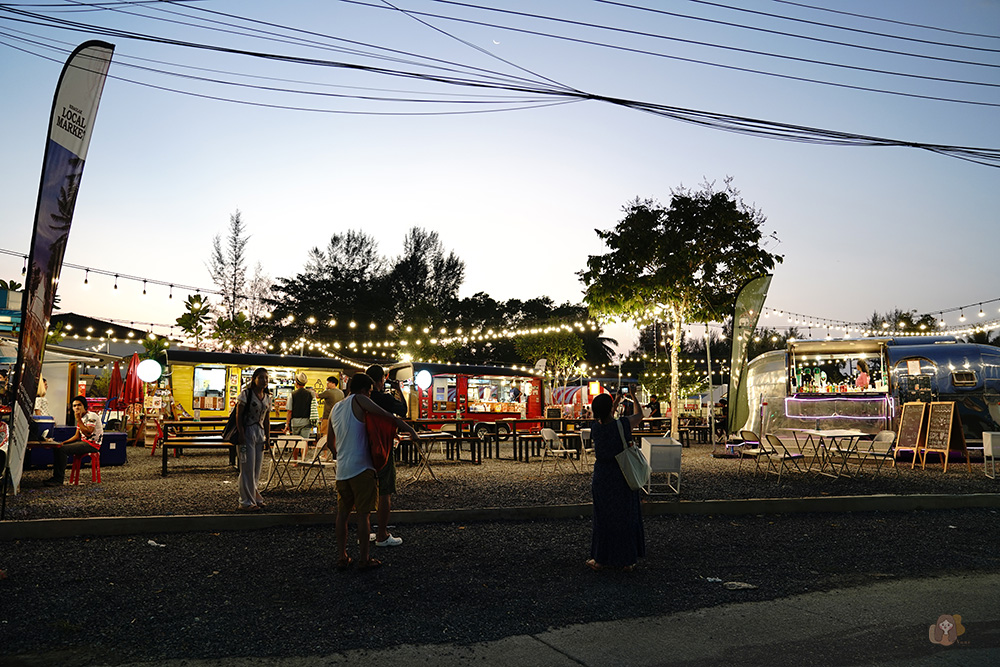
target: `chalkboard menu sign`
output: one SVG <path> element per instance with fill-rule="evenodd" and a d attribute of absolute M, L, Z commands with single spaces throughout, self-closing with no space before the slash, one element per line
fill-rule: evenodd
<path fill-rule="evenodd" d="M 915 450 L 923 445 L 923 434 L 927 404 L 920 402 L 911 402 L 903 404 L 899 425 L 896 450 L 905 449 Z"/>
<path fill-rule="evenodd" d="M 948 451 L 951 437 L 954 408 L 954 403 L 947 402 L 930 403 L 926 448 L 941 451 Z"/>
<path fill-rule="evenodd" d="M 929 414 L 925 444 L 921 451 L 922 457 L 922 469 L 926 466 L 927 452 L 935 452 L 940 454 L 942 458 L 944 471 L 947 471 L 949 451 L 953 450 L 964 453 L 970 472 L 971 466 L 960 419 L 954 402 L 934 402 L 929 404 Z"/>

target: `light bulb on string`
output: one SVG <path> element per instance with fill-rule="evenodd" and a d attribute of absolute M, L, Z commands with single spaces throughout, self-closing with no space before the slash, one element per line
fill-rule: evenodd
<path fill-rule="evenodd" d="M 966 320 L 966 318 L 964 314 L 964 308 L 961 312 L 961 314 L 959 320 L 961 322 L 965 322 Z"/>
<path fill-rule="evenodd" d="M 173 287 L 172 283 L 169 287 L 169 293 L 168 298 L 171 299 L 172 299 L 172 291 Z"/>
<path fill-rule="evenodd" d="M 85 269 L 85 278 L 83 282 L 83 283 L 85 287 L 89 286 L 89 269 Z"/>
<path fill-rule="evenodd" d="M 118 288 L 117 282 L 119 277 L 118 274 L 115 274 L 115 276 L 114 289 L 117 290 Z"/>
<path fill-rule="evenodd" d="M 146 285 L 147 282 L 144 278 L 143 283 L 143 293 L 142 291 L 143 296 L 146 296 L 147 292 Z"/>
<path fill-rule="evenodd" d="M 978 314 L 979 317 L 981 318 L 985 316 L 985 314 L 982 307 L 982 304 L 980 304 L 980 308 Z"/>
<path fill-rule="evenodd" d="M 22 269 L 22 276 L 26 275 L 27 267 L 28 256 L 26 254 L 24 257 L 24 261 Z"/>

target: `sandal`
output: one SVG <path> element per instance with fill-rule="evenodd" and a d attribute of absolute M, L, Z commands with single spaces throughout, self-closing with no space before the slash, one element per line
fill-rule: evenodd
<path fill-rule="evenodd" d="M 335 568 L 339 571 L 345 571 L 351 567 L 353 563 L 353 559 L 349 557 L 343 559 L 339 559 Z"/>
<path fill-rule="evenodd" d="M 359 565 L 358 569 L 361 571 L 365 571 L 375 569 L 382 566 L 382 562 L 377 559 L 370 557 L 366 563 Z"/>
<path fill-rule="evenodd" d="M 585 565 L 589 568 L 594 571 L 599 571 L 605 569 L 604 566 L 598 563 L 594 559 L 590 559 L 585 561 Z"/>

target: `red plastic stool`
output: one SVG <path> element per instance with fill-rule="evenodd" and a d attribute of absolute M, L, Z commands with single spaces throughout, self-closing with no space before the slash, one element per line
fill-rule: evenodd
<path fill-rule="evenodd" d="M 100 456 L 99 452 L 91 452 L 93 453 L 78 454 L 74 455 L 74 459 L 70 477 L 70 485 L 79 485 L 81 467 L 84 457 L 90 457 L 91 469 L 92 483 L 101 483 L 100 460 Z"/>

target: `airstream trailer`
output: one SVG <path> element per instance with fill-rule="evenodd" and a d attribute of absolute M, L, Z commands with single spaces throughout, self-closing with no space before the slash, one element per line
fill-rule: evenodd
<path fill-rule="evenodd" d="M 980 441 L 983 431 L 1000 431 L 1000 347 L 960 342 L 956 337 L 937 336 L 791 341 L 785 350 L 771 351 L 756 358 L 748 364 L 746 376 L 749 417 L 742 427 L 760 433 L 786 428 L 849 428 L 871 433 L 884 429 L 895 429 L 903 403 L 915 401 L 944 401 L 955 402 L 967 441 Z M 860 368 L 867 371 L 868 383 L 859 382 Z"/>

